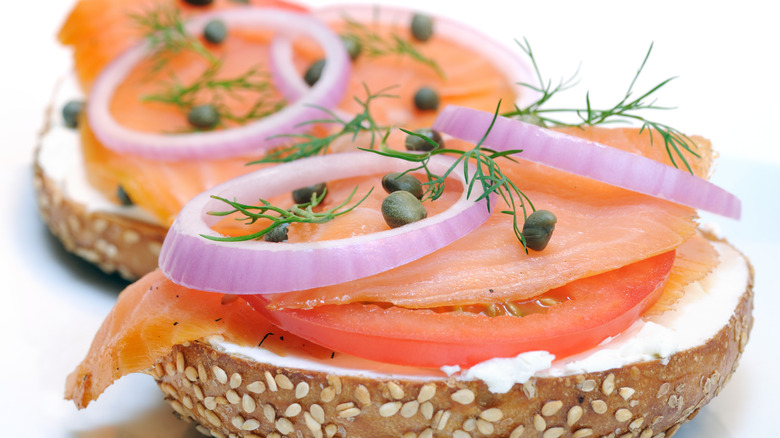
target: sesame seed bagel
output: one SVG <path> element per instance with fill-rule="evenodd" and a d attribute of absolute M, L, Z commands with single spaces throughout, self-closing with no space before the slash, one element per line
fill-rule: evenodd
<path fill-rule="evenodd" d="M 559 377 L 534 377 L 523 384 L 516 384 L 505 394 L 495 394 L 480 380 L 394 378 L 390 379 L 343 375 L 257 362 L 242 356 L 228 354 L 204 341 L 175 346 L 171 354 L 159 361 L 151 371 L 174 411 L 184 419 L 196 422 L 199 432 L 217 437 L 475 437 L 613 437 L 669 438 L 718 393 L 734 371 L 748 339 L 753 320 L 753 273 L 750 267 L 750 278 L 728 323 L 702 345 L 675 353 L 665 360 L 638 362 L 612 370 Z"/>

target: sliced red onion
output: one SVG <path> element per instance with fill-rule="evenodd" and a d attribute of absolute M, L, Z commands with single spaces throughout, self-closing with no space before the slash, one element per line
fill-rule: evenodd
<path fill-rule="evenodd" d="M 349 58 L 339 37 L 321 22 L 309 14 L 265 8 L 240 8 L 199 15 L 187 24 L 187 30 L 194 34 L 200 33 L 207 22 L 213 19 L 220 19 L 230 26 L 242 27 L 259 26 L 287 35 L 308 35 L 322 46 L 328 61 L 319 81 L 303 95 L 278 112 L 257 121 L 238 127 L 222 130 L 182 134 L 149 133 L 132 130 L 119 124 L 111 114 L 109 107 L 114 91 L 123 81 L 135 65 L 148 54 L 148 46 L 140 44 L 126 51 L 101 72 L 93 85 L 87 108 L 87 116 L 97 138 L 109 148 L 120 153 L 131 153 L 158 160 L 197 159 L 201 158 L 214 159 L 259 152 L 283 142 L 284 138 L 272 138 L 276 135 L 297 133 L 306 128 L 301 122 L 321 117 L 321 107 L 332 108 L 340 102 L 346 92 L 350 68 Z"/>
<path fill-rule="evenodd" d="M 262 241 L 222 242 L 206 239 L 201 235 L 220 236 L 209 227 L 221 219 L 207 212 L 225 210 L 225 204 L 212 198 L 212 194 L 242 203 L 256 203 L 259 198 L 268 198 L 305 186 L 329 180 L 408 170 L 411 164 L 401 160 L 364 152 L 348 152 L 307 158 L 263 169 L 234 179 L 197 196 L 184 207 L 168 232 L 159 259 L 159 265 L 166 277 L 178 284 L 195 289 L 234 294 L 257 294 L 286 292 L 336 284 L 376 274 L 416 260 L 466 235 L 485 221 L 490 214 L 484 201 L 475 202 L 467 198 L 465 187 L 460 199 L 443 212 L 422 220 L 390 230 L 350 238 L 306 243 L 274 243 Z M 455 162 L 444 155 L 431 158 L 429 169 L 433 172 L 441 174 Z M 461 164 L 450 174 L 465 186 Z M 483 194 L 477 184 L 471 196 L 474 200 Z"/>
<path fill-rule="evenodd" d="M 436 15 L 434 25 L 436 35 L 440 35 L 474 52 L 478 52 L 492 61 L 508 81 L 513 81 L 518 100 L 516 103 L 522 107 L 526 106 L 536 100 L 538 92 L 519 84 L 532 82 L 533 74 L 521 50 L 512 50 L 506 45 L 463 23 Z M 341 5 L 314 10 L 313 14 L 326 23 L 331 23 L 346 19 L 354 20 L 360 23 L 377 23 L 391 25 L 409 26 L 416 11 L 387 5 Z M 285 38 L 277 38 L 271 44 L 271 68 L 277 85 L 287 99 L 296 100 L 310 88 L 293 64 L 293 53 L 290 40 Z"/>
<path fill-rule="evenodd" d="M 492 128 L 482 144 L 497 151 L 516 149 L 524 150 L 516 157 L 544 164 L 548 166 L 603 182 L 626 189 L 736 219 L 741 217 L 741 202 L 736 196 L 708 181 L 684 171 L 635 154 L 505 117 L 498 116 Z M 448 106 L 440 113 L 432 128 L 475 144 L 482 138 L 493 120 L 494 114 L 464 107 Z"/>

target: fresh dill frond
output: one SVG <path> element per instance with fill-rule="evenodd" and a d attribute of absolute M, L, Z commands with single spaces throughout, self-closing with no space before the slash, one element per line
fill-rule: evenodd
<path fill-rule="evenodd" d="M 130 14 L 131 17 L 144 35 L 152 54 L 153 64 L 153 70 L 158 71 L 165 67 L 173 56 L 180 53 L 190 51 L 202 56 L 210 65 L 218 62 L 217 58 L 196 38 L 187 31 L 183 18 L 179 9 L 170 5 L 161 5 L 144 14 Z"/>
<path fill-rule="evenodd" d="M 375 148 L 378 143 L 383 143 L 390 132 L 390 128 L 378 125 L 370 112 L 371 103 L 376 99 L 385 98 L 397 98 L 398 96 L 388 93 L 396 86 L 386 87 L 373 94 L 369 89 L 364 83 L 364 87 L 367 97 L 363 100 L 354 95 L 355 100 L 363 109 L 350 120 L 343 120 L 337 113 L 325 108 L 320 108 L 323 113 L 327 115 L 325 118 L 306 121 L 302 124 L 309 125 L 314 124 L 335 125 L 341 127 L 331 134 L 323 137 L 310 134 L 285 134 L 278 137 L 286 137 L 299 141 L 272 151 L 259 160 L 254 161 L 248 164 L 289 162 L 303 158 L 327 153 L 330 146 L 336 139 L 345 136 L 351 136 L 354 141 L 361 132 L 370 132 L 370 140 L 369 144 L 371 149 Z"/>
<path fill-rule="evenodd" d="M 251 205 L 235 202 L 219 196 L 212 196 L 212 198 L 223 202 L 229 206 L 231 210 L 209 212 L 210 215 L 219 216 L 226 216 L 234 214 L 242 214 L 235 220 L 245 222 L 250 225 L 261 219 L 271 220 L 271 224 L 259 231 L 241 236 L 218 236 L 200 235 L 203 237 L 214 241 L 235 242 L 261 239 L 277 227 L 292 223 L 299 223 L 322 224 L 330 221 L 339 216 L 348 213 L 365 201 L 372 192 L 372 188 L 359 200 L 351 205 L 352 200 L 358 189 L 357 185 L 345 200 L 332 208 L 322 211 L 314 211 L 315 207 L 319 206 L 327 193 L 327 190 L 313 196 L 311 202 L 296 204 L 286 209 L 274 206 L 268 201 L 263 199 L 259 199 L 259 205 Z"/>
<path fill-rule="evenodd" d="M 407 56 L 414 60 L 423 64 L 433 69 L 440 78 L 445 79 L 446 76 L 443 70 L 435 60 L 422 54 L 410 41 L 396 34 L 390 35 L 389 39 L 384 37 L 373 31 L 363 24 L 349 18 L 345 16 L 346 26 L 344 37 L 353 38 L 361 45 L 362 49 L 361 56 L 376 57 L 391 55 Z"/>
<path fill-rule="evenodd" d="M 502 115 L 509 117 L 516 117 L 546 125 L 582 127 L 599 125 L 618 122 L 625 123 L 639 122 L 641 124 L 640 133 L 649 130 L 652 145 L 654 131 L 659 134 L 663 140 L 666 151 L 673 165 L 679 168 L 678 160 L 689 172 L 693 173 L 688 160 L 691 156 L 701 158 L 695 150 L 697 146 L 690 138 L 678 130 L 666 124 L 650 120 L 638 112 L 649 110 L 667 110 L 672 108 L 655 105 L 655 100 L 647 101 L 675 77 L 664 80 L 638 96 L 634 98 L 634 87 L 648 60 L 653 48 L 651 44 L 639 68 L 633 78 L 624 96 L 614 106 L 604 109 L 596 109 L 591 106 L 590 93 L 586 93 L 584 108 L 548 108 L 544 106 L 555 95 L 571 88 L 575 85 L 579 70 L 571 77 L 553 86 L 550 80 L 545 80 L 541 73 L 536 59 L 528 41 L 524 38 L 523 42 L 516 42 L 530 59 L 538 81 L 538 86 L 526 83 L 519 84 L 540 93 L 540 97 L 525 108 L 517 107 L 512 111 Z M 567 122 L 554 116 L 558 114 L 573 114 L 578 118 L 578 122 Z"/>
<path fill-rule="evenodd" d="M 513 231 L 516 237 L 523 245 L 527 253 L 526 239 L 522 232 L 522 227 L 517 217 L 521 213 L 524 220 L 530 212 L 535 210 L 531 201 L 510 178 L 504 174 L 497 160 L 501 158 L 512 160 L 511 155 L 522 152 L 522 150 L 497 151 L 482 147 L 483 142 L 492 129 L 499 112 L 497 107 L 492 121 L 482 138 L 472 149 L 466 151 L 455 149 L 440 148 L 432 139 L 422 134 L 402 129 L 406 134 L 418 136 L 436 148 L 422 153 L 414 153 L 383 148 L 378 150 L 361 149 L 382 155 L 407 161 L 418 164 L 406 172 L 423 171 L 426 175 L 427 181 L 423 182 L 425 193 L 423 200 L 436 200 L 444 193 L 446 180 L 458 166 L 462 167 L 467 186 L 467 196 L 470 197 L 477 183 L 483 192 L 474 202 L 485 200 L 487 210 L 492 212 L 491 195 L 495 194 L 501 197 L 510 209 L 500 211 L 513 217 Z M 432 156 L 441 154 L 454 155 L 456 158 L 452 165 L 441 175 L 433 174 L 428 165 Z"/>

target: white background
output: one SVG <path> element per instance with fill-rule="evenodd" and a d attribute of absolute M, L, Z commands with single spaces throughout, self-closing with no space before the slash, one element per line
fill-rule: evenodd
<path fill-rule="evenodd" d="M 543 71 L 554 80 L 570 74 L 580 66 L 582 82 L 561 104 L 581 104 L 588 89 L 595 106 L 607 106 L 620 99 L 651 42 L 656 46 L 637 90 L 643 90 L 670 76 L 677 76 L 660 95 L 658 104 L 678 107 L 657 117 L 683 131 L 709 137 L 721 154 L 714 180 L 743 199 L 743 218 L 740 222 L 706 215 L 705 220 L 718 222 L 730 240 L 750 256 L 756 269 L 756 326 L 738 372 L 723 392 L 693 422 L 681 429 L 677 436 L 723 438 L 766 436 L 776 433 L 776 396 L 780 391 L 776 369 L 780 359 L 778 310 L 780 235 L 777 222 L 780 212 L 780 142 L 772 129 L 778 126 L 780 91 L 777 56 L 780 36 L 774 2 L 754 1 L 731 2 L 519 1 L 440 2 L 419 0 L 394 2 L 441 13 L 476 26 L 511 45 L 514 38 L 529 38 Z M 65 377 L 85 352 L 91 337 L 123 284 L 66 255 L 46 231 L 37 214 L 31 182 L 31 156 L 54 83 L 70 67 L 69 53 L 57 45 L 54 35 L 73 1 L 69 0 L 7 1 L 0 33 L 0 179 L 4 209 L 0 210 L 2 300 L 0 304 L 0 327 L 5 338 L 0 359 L 0 415 L 8 436 L 101 438 L 116 437 L 178 437 L 198 435 L 170 415 L 150 377 L 136 375 L 122 380 L 86 411 L 79 412 L 61 398 Z"/>

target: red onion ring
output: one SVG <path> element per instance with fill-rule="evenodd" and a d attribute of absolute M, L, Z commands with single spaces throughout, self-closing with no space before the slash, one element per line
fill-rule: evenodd
<path fill-rule="evenodd" d="M 195 289 L 232 294 L 260 294 L 286 292 L 336 284 L 376 274 L 416 260 L 464 236 L 483 223 L 490 215 L 484 201 L 474 202 L 468 199 L 464 176 L 460 165 L 450 174 L 465 186 L 462 196 L 444 212 L 402 227 L 350 238 L 306 243 L 274 243 L 262 241 L 222 242 L 206 239 L 201 235 L 220 236 L 209 227 L 221 219 L 207 212 L 224 209 L 223 202 L 211 198 L 212 194 L 244 203 L 256 202 L 258 198 L 268 198 L 301 187 L 333 179 L 408 170 L 411 164 L 401 160 L 364 152 L 348 152 L 312 157 L 263 169 L 234 179 L 196 197 L 186 204 L 169 230 L 160 254 L 159 265 L 165 276 L 175 283 Z M 428 165 L 432 172 L 444 173 L 454 162 L 450 157 L 434 156 Z M 475 184 L 472 200 L 482 195 L 480 186 Z"/>
<path fill-rule="evenodd" d="M 736 219 L 741 217 L 741 202 L 737 197 L 706 180 L 679 169 L 663 164 L 642 156 L 505 117 L 498 116 L 491 130 L 482 144 L 498 151 L 517 149 L 524 151 L 516 157 L 544 164 L 548 166 L 596 180 L 615 186 Z M 476 142 L 483 137 L 494 117 L 492 113 L 456 106 L 448 106 L 440 113 L 432 128 L 467 141 Z"/>
<path fill-rule="evenodd" d="M 465 24 L 445 17 L 435 16 L 435 33 L 475 52 L 479 52 L 490 60 L 508 80 L 515 81 L 513 87 L 518 98 L 516 103 L 523 108 L 536 100 L 538 92 L 519 84 L 523 82 L 530 83 L 534 77 L 533 73 L 521 52 L 510 48 L 476 29 Z M 405 26 L 409 26 L 416 11 L 387 5 L 378 6 L 350 4 L 326 7 L 311 12 L 326 24 L 346 17 L 362 23 L 374 22 L 382 24 L 394 24 L 401 23 Z M 290 39 L 278 38 L 271 43 L 271 69 L 278 88 L 288 100 L 296 100 L 310 88 L 293 64 L 293 54 Z"/>
<path fill-rule="evenodd" d="M 212 19 L 221 19 L 229 26 L 263 26 L 285 34 L 304 34 L 316 40 L 324 49 L 328 62 L 318 83 L 308 89 L 306 94 L 280 111 L 257 121 L 231 129 L 185 134 L 164 134 L 140 132 L 122 126 L 112 117 L 109 107 L 114 91 L 137 63 L 148 54 L 147 44 L 140 44 L 126 51 L 101 72 L 93 85 L 87 108 L 87 116 L 97 138 L 109 148 L 119 153 L 130 153 L 159 160 L 196 159 L 204 158 L 209 159 L 221 158 L 259 152 L 283 142 L 285 138 L 270 138 L 276 135 L 296 133 L 306 128 L 301 122 L 321 117 L 321 107 L 330 108 L 338 104 L 346 92 L 350 68 L 349 58 L 339 37 L 320 21 L 308 14 L 266 8 L 240 8 L 200 15 L 187 24 L 187 30 L 194 34 L 200 33 L 207 22 Z"/>

